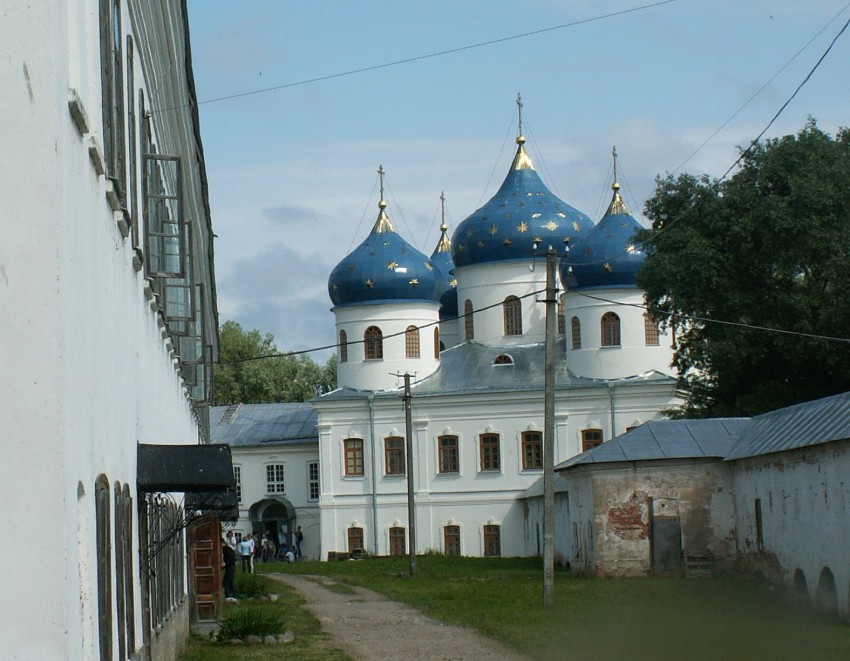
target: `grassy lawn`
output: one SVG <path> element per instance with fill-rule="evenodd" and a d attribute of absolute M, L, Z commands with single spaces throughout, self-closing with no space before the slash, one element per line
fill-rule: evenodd
<path fill-rule="evenodd" d="M 291 631 L 295 636 L 294 642 L 285 645 L 267 646 L 231 646 L 219 644 L 206 638 L 192 636 L 185 652 L 181 657 L 181 661 L 240 661 L 244 660 L 261 661 L 281 660 L 314 661 L 352 661 L 351 657 L 336 648 L 328 635 L 322 631 L 320 623 L 302 606 L 304 600 L 287 586 L 275 583 L 271 589 L 281 597 L 275 602 L 260 602 L 255 599 L 242 599 L 238 605 L 225 604 L 223 608 L 223 618 L 233 615 L 241 608 L 258 608 L 280 615 L 285 630 Z M 237 593 L 240 592 L 240 577 L 237 573 Z"/>
<path fill-rule="evenodd" d="M 346 583 L 361 585 L 417 607 L 436 619 L 477 629 L 537 659 L 850 659 L 850 626 L 817 616 L 811 611 L 793 606 L 776 590 L 762 581 L 727 577 L 704 579 L 580 579 L 563 572 L 556 572 L 553 609 L 542 609 L 542 568 L 538 559 L 490 559 L 426 556 L 418 559 L 419 576 L 411 578 L 407 575 L 408 559 L 371 559 L 354 562 L 300 562 L 293 565 L 260 565 L 258 570 L 327 575 Z"/>

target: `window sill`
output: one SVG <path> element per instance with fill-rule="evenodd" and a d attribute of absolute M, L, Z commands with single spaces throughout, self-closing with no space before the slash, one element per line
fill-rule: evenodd
<path fill-rule="evenodd" d="M 451 477 L 457 478 L 461 476 L 459 471 L 454 472 L 438 472 L 435 477 L 439 479 L 440 478 L 453 478 Z"/>
<path fill-rule="evenodd" d="M 600 346 L 600 349 L 606 350 L 607 349 L 618 349 L 622 348 L 622 345 L 618 344 L 619 345 L 604 345 Z"/>

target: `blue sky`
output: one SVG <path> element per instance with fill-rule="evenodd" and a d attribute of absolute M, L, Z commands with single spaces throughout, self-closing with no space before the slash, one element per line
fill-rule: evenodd
<path fill-rule="evenodd" d="M 334 328 L 326 282 L 331 269 L 366 237 L 377 215 L 377 167 L 384 165 L 390 216 L 405 239 L 429 255 L 438 239 L 440 191 L 445 191 L 449 231 L 493 195 L 506 174 L 515 146 L 517 93 L 521 91 L 528 152 L 548 187 L 563 199 L 598 221 L 610 197 L 612 145 L 617 147 L 623 197 L 637 218 L 658 174 L 682 171 L 720 176 L 794 92 L 850 16 L 847 0 L 682 0 L 588 21 L 652 4 L 646 0 L 522 0 L 395 2 L 189 0 L 193 57 L 216 243 L 217 282 L 220 316 L 273 335 L 281 350 L 300 350 L 334 342 Z M 850 124 L 850 28 L 769 131 L 767 138 L 797 132 L 811 115 L 828 133 Z M 296 83 L 578 22 L 584 23 L 458 52 L 306 84 Z M 218 101 L 212 99 L 286 85 L 290 87 Z M 312 356 L 324 362 L 329 351 Z"/>

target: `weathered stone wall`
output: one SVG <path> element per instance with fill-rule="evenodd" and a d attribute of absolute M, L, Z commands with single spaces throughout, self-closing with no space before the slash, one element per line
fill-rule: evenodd
<path fill-rule="evenodd" d="M 843 441 L 731 462 L 731 469 L 737 513 L 737 541 L 746 566 L 761 567 L 764 557 L 774 558 L 779 570 L 774 576 L 802 598 L 850 618 L 850 504 L 850 441 Z M 756 509 L 760 509 L 760 526 L 757 522 Z"/>
<path fill-rule="evenodd" d="M 576 489 L 585 493 L 572 499 L 574 528 L 579 529 L 590 521 L 592 526 L 592 544 L 585 540 L 587 563 L 576 562 L 585 572 L 601 576 L 630 576 L 645 575 L 651 572 L 650 552 L 651 548 L 650 501 L 656 501 L 656 516 L 678 517 L 681 524 L 683 553 L 707 554 L 714 558 L 727 558 L 735 552 L 734 525 L 734 505 L 727 466 L 718 460 L 699 460 L 688 462 L 677 461 L 659 462 L 621 463 L 580 469 L 570 478 Z M 587 486 L 580 483 L 589 480 L 592 485 L 592 518 L 588 517 Z M 578 561 L 583 550 L 574 544 Z"/>

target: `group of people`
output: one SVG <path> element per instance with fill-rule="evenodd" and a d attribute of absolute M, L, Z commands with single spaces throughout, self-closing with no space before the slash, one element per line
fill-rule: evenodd
<path fill-rule="evenodd" d="M 291 547 L 286 543 L 286 529 L 282 527 L 276 544 L 272 534 L 267 531 L 258 542 L 252 533 L 247 533 L 238 543 L 232 530 L 228 530 L 222 539 L 223 569 L 223 588 L 225 598 L 235 598 L 235 578 L 237 558 L 241 559 L 243 573 L 253 573 L 255 557 L 259 557 L 265 562 L 280 560 L 287 562 L 295 562 L 296 558 L 301 558 L 301 544 L 303 540 L 303 535 L 300 525 L 293 535 L 295 545 Z"/>

